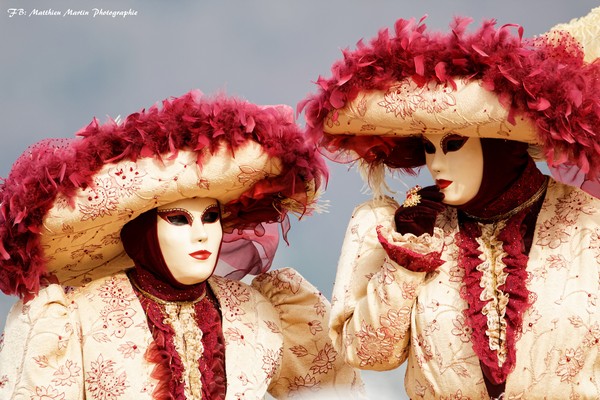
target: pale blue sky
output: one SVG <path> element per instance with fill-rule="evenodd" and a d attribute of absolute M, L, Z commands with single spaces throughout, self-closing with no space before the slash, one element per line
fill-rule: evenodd
<path fill-rule="evenodd" d="M 341 56 L 340 49 L 353 46 L 360 38 L 372 38 L 381 27 L 392 27 L 395 19 L 428 16 L 427 23 L 430 28 L 445 30 L 454 15 L 472 16 L 477 24 L 484 18 L 496 18 L 499 24 L 514 23 L 524 25 L 526 37 L 541 34 L 556 24 L 581 16 L 600 4 L 598 0 L 420 0 L 319 0 L 285 1 L 278 0 L 182 1 L 176 2 L 141 0 L 0 0 L 0 115 L 3 125 L 0 134 L 4 140 L 0 148 L 0 176 L 7 176 L 12 163 L 28 145 L 46 137 L 70 137 L 95 116 L 102 120 L 131 113 L 169 96 L 178 96 L 196 87 L 208 94 L 221 91 L 261 104 L 285 103 L 293 106 L 316 87 L 313 83 L 320 74 L 328 77 L 330 64 Z M 353 207 L 369 197 L 360 193 L 362 183 L 355 169 L 330 164 L 332 173 L 325 199 L 329 201 L 329 213 L 312 216 L 292 225 L 289 248 L 280 247 L 275 267 L 293 266 L 329 297 L 345 228 Z M 398 395 L 404 379 L 400 371 L 367 375 L 371 385 Z M 90 16 L 28 16 L 33 9 L 65 12 L 69 9 L 91 11 Z M 138 15 L 125 18 L 93 17 L 93 8 L 108 10 L 135 10 Z M 0 295 L 0 320 L 4 320 L 8 309 L 15 299 Z M 24 9 L 25 16 L 8 17 L 10 8 Z M 403 193 L 405 187 L 394 181 L 393 186 Z M 425 172 L 420 180 L 426 184 L 429 176 Z M 415 180 L 406 180 L 411 187 Z"/>

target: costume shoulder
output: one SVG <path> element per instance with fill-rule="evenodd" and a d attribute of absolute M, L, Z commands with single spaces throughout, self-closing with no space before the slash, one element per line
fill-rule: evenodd
<path fill-rule="evenodd" d="M 36 297 L 26 303 L 21 300 L 14 305 L 7 319 L 0 355 L 0 399 L 18 398 L 53 398 L 60 395 L 75 400 L 84 398 L 83 389 L 82 364 L 78 326 L 78 311 L 72 307 L 63 287 L 57 284 L 52 284 L 41 289 Z"/>
<path fill-rule="evenodd" d="M 340 398 L 344 396 L 360 396 L 362 384 L 357 372 L 345 364 L 342 357 L 335 351 L 328 335 L 328 322 L 330 310 L 330 304 L 320 291 L 292 268 L 283 268 L 259 275 L 252 281 L 252 286 L 268 299 L 279 314 L 284 342 L 281 370 L 279 378 L 274 380 L 270 386 L 269 391 L 275 398 L 284 398 L 297 395 L 309 398 Z M 321 396 L 315 395 L 316 391 L 320 392 Z"/>

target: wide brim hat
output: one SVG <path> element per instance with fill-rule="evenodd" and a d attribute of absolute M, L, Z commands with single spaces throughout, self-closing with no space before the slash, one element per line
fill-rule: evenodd
<path fill-rule="evenodd" d="M 494 20 L 486 21 L 474 32 L 466 31 L 471 19 L 456 17 L 447 33 L 428 31 L 423 20 L 397 20 L 393 35 L 385 28 L 368 43 L 358 42 L 356 49 L 343 51 L 343 58 L 332 65 L 332 77 L 317 79 L 319 91 L 300 102 L 298 108 L 304 110 L 309 134 L 322 146 L 326 155 L 336 161 L 359 161 L 370 166 L 385 165 L 411 173 L 425 162 L 421 141 L 421 134 L 443 134 L 451 132 L 470 137 L 508 139 L 528 143 L 535 159 L 544 159 L 552 166 L 573 164 L 591 177 L 600 176 L 600 141 L 596 134 L 600 121 L 600 63 L 594 62 L 598 56 L 600 28 L 600 8 L 596 8 L 588 16 L 554 28 L 548 34 L 529 39 L 523 39 L 523 28 L 509 24 L 496 29 Z"/>
<path fill-rule="evenodd" d="M 150 209 L 185 198 L 208 197 L 217 199 L 222 207 L 222 222 L 225 234 L 224 242 L 234 242 L 234 247 L 240 247 L 239 239 L 255 239 L 267 235 L 270 239 L 263 250 L 273 254 L 273 230 L 269 227 L 276 223 L 287 223 L 287 214 L 291 212 L 301 216 L 313 211 L 326 169 L 323 160 L 294 121 L 292 108 L 285 106 L 258 106 L 242 100 L 222 95 L 208 97 L 194 91 L 130 115 L 121 122 L 109 121 L 102 125 L 95 119 L 72 139 L 48 139 L 30 147 L 16 162 L 1 188 L 0 265 L 0 290 L 25 297 L 37 293 L 42 282 L 57 282 L 69 286 L 77 286 L 133 266 L 120 241 L 120 232 L 124 224 Z"/>

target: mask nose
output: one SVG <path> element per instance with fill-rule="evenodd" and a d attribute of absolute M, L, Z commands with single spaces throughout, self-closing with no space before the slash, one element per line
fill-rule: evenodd
<path fill-rule="evenodd" d="M 204 224 L 199 221 L 195 221 L 192 225 L 192 240 L 195 241 L 202 242 L 207 240 L 208 238 L 207 230 L 205 229 Z"/>
<path fill-rule="evenodd" d="M 427 156 L 429 160 L 428 165 L 428 167 L 431 173 L 435 172 L 438 173 L 444 170 L 446 162 L 446 156 L 443 152 L 438 149 L 435 153 Z"/>

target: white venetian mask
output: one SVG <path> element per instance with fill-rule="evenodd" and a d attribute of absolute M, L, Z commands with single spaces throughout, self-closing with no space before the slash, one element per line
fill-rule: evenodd
<path fill-rule="evenodd" d="M 220 211 L 218 201 L 212 198 L 191 198 L 177 201 L 157 208 L 157 229 L 158 241 L 165 262 L 174 278 L 181 284 L 190 285 L 202 282 L 212 275 L 217 262 L 223 234 L 220 218 Z"/>
<path fill-rule="evenodd" d="M 426 164 L 436 184 L 444 195 L 444 203 L 457 206 L 465 204 L 476 196 L 480 188 L 483 175 L 483 154 L 480 139 L 466 137 L 453 133 L 446 134 L 423 134 L 426 156 Z"/>

